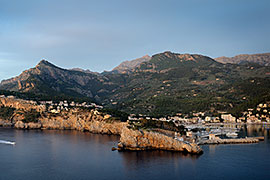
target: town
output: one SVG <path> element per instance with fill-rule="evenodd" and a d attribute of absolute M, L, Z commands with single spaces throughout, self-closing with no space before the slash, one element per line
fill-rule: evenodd
<path fill-rule="evenodd" d="M 189 124 L 198 124 L 219 123 L 246 123 L 255 124 L 266 123 L 270 123 L 270 102 L 269 102 L 262 104 L 262 103 L 257 105 L 257 108 L 251 108 L 247 109 L 247 111 L 242 112 L 243 116 L 237 118 L 233 116 L 233 115 L 226 112 L 218 112 L 220 116 L 212 116 L 208 114 L 206 116 L 206 112 L 194 112 L 190 115 L 186 115 L 181 113 L 178 113 L 174 116 L 170 116 L 157 118 L 153 117 L 147 116 L 140 114 L 139 115 L 131 114 L 128 118 L 129 121 L 135 121 L 139 120 L 144 119 L 159 121 L 163 121 L 172 122 L 176 124 L 174 125 Z"/>
<path fill-rule="evenodd" d="M 75 102 L 73 101 L 69 102 L 66 100 L 61 101 L 57 102 L 53 102 L 52 100 L 46 101 L 38 101 L 17 99 L 15 96 L 10 96 L 0 95 L 0 99 L 3 99 L 8 98 L 6 99 L 17 101 L 21 103 L 11 103 L 10 106 L 11 107 L 15 106 L 15 104 L 17 105 L 21 104 L 27 105 L 23 107 L 27 107 L 31 108 L 32 107 L 31 105 L 35 106 L 41 112 L 47 112 L 57 114 L 63 111 L 69 111 L 70 109 L 77 108 L 96 109 L 101 109 L 104 107 L 100 105 L 95 104 L 97 103 L 93 103 L 81 102 L 83 103 Z M 26 106 L 28 105 L 26 104 L 30 105 L 31 106 Z M 18 107 L 13 107 L 16 108 Z"/>
<path fill-rule="evenodd" d="M 267 103 L 262 103 L 258 104 L 256 108 L 250 108 L 240 114 L 244 115 L 241 117 L 235 117 L 231 114 L 224 112 L 219 111 L 217 116 L 212 116 L 208 113 L 204 112 L 194 112 L 190 114 L 186 114 L 178 113 L 173 116 L 159 117 L 160 118 L 148 116 L 141 114 L 138 115 L 134 114 L 129 114 L 127 121 L 138 121 L 144 119 L 156 121 L 173 122 L 176 126 L 194 124 L 219 124 L 224 123 L 222 124 L 246 123 L 251 124 L 270 123 L 270 102 L 265 102 Z M 68 111 L 73 108 L 98 109 L 103 109 L 103 106 L 97 104 L 92 102 L 91 103 L 83 102 L 82 103 L 71 101 L 70 103 L 66 100 L 55 102 L 51 100 L 45 101 L 38 101 L 17 99 L 15 96 L 10 96 L 0 95 L 1 100 L 5 98 L 16 101 L 20 101 L 21 103 L 33 105 L 39 107 L 40 111 L 53 113 L 57 114 L 63 111 Z"/>

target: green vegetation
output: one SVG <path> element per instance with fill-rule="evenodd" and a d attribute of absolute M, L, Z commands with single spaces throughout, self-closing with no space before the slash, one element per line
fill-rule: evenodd
<path fill-rule="evenodd" d="M 22 121 L 25 123 L 34 122 L 34 123 L 38 122 L 38 118 L 41 116 L 40 113 L 35 110 L 31 109 L 33 110 L 24 112 L 24 119 Z"/>
<path fill-rule="evenodd" d="M 111 119 L 115 120 L 120 120 L 122 122 L 126 122 L 128 118 L 128 114 L 124 112 L 114 109 L 101 109 L 100 111 L 107 114 L 111 115 L 113 118 L 110 119 L 113 120 Z"/>
<path fill-rule="evenodd" d="M 136 129 L 136 130 L 143 129 L 149 130 L 159 128 L 157 129 L 162 129 L 167 130 L 174 131 L 178 132 L 183 133 L 185 130 L 184 126 L 180 126 L 178 128 L 173 122 L 159 121 L 155 121 L 146 119 L 142 119 L 142 120 L 133 121 L 129 121 L 129 123 L 130 127 Z"/>
<path fill-rule="evenodd" d="M 8 107 L 0 106 L 0 118 L 4 119 L 5 120 L 9 120 L 12 116 L 15 110 L 15 108 Z"/>
<path fill-rule="evenodd" d="M 73 96 L 62 94 L 57 93 L 53 94 L 48 94 L 29 92 L 18 92 L 14 91 L 0 90 L 0 95 L 11 96 L 11 95 L 21 99 L 37 101 L 47 101 L 51 100 L 55 102 L 66 100 L 70 102 L 72 101 L 80 103 L 85 102 L 89 103 L 93 102 L 98 104 L 96 101 L 91 98 L 83 96 Z"/>

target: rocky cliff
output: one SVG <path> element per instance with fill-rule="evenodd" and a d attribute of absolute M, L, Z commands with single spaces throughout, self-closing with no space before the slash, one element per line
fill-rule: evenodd
<path fill-rule="evenodd" d="M 179 141 L 171 137 L 162 134 L 149 131 L 145 131 L 133 130 L 127 128 L 127 127 L 123 129 L 121 134 L 120 143 L 118 144 L 118 148 L 124 150 L 153 150 L 157 149 L 162 150 L 177 151 L 186 152 L 194 154 L 200 154 L 204 151 L 197 145 L 198 144 Z"/>
<path fill-rule="evenodd" d="M 61 114 L 50 116 L 52 115 L 43 116 L 39 118 L 38 122 L 34 123 L 33 122 L 25 123 L 23 121 L 19 120 L 14 122 L 14 127 L 20 129 L 52 129 L 67 130 L 71 130 L 88 131 L 93 133 L 108 134 L 120 135 L 122 130 L 127 124 L 128 123 L 117 121 L 111 121 L 104 116 L 105 115 L 99 115 L 95 113 L 98 112 L 93 110 L 90 112 L 80 112 L 74 111 L 66 112 Z"/>
<path fill-rule="evenodd" d="M 39 105 L 41 106 L 35 105 L 37 104 L 33 101 L 24 100 L 20 99 L 17 99 L 11 96 L 12 97 L 0 97 L 0 106 L 11 107 L 17 109 L 25 110 L 26 111 L 31 111 L 29 110 L 33 109 L 39 112 L 45 111 L 45 106 Z"/>

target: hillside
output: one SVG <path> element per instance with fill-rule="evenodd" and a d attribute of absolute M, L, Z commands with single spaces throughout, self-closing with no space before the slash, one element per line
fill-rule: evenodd
<path fill-rule="evenodd" d="M 115 104 L 114 107 L 120 109 L 130 112 L 137 113 L 143 113 L 153 115 L 173 114 L 177 112 L 181 112 L 188 113 L 194 111 L 207 111 L 214 113 L 218 111 L 231 111 L 238 108 L 243 109 L 248 106 L 252 106 L 256 101 L 262 101 L 262 98 L 268 98 L 269 92 L 267 82 L 269 82 L 269 67 L 259 66 L 224 64 L 217 62 L 210 58 L 202 55 L 178 54 L 169 52 L 165 52 L 153 56 L 151 60 L 143 63 L 125 78 L 125 85 L 111 95 L 109 99 Z"/>
<path fill-rule="evenodd" d="M 210 57 L 194 54 L 180 54 L 169 52 L 166 52 L 154 55 L 148 60 L 136 61 L 136 65 L 132 67 L 132 71 L 119 71 L 119 73 L 97 73 L 85 72 L 81 70 L 68 70 L 60 68 L 48 62 L 43 60 L 35 67 L 23 72 L 20 76 L 7 80 L 1 82 L 0 89 L 46 95 L 62 95 L 76 97 L 90 97 L 101 103 L 107 107 L 124 111 L 130 113 L 138 113 L 159 116 L 173 114 L 180 112 L 187 113 L 194 111 L 206 111 L 210 113 L 216 113 L 219 111 L 228 111 L 236 114 L 240 111 L 256 105 L 256 103 L 270 100 L 270 67 L 257 64 L 248 63 L 232 64 L 228 63 L 224 64 L 216 61 Z"/>

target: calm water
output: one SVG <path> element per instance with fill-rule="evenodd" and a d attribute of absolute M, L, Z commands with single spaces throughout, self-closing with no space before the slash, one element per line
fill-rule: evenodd
<path fill-rule="evenodd" d="M 60 131 L 18 130 L 7 128 L 0 128 L 0 140 L 16 141 L 16 146 L 10 145 L 0 144 L 0 179 L 57 179 L 127 179 L 131 180 L 146 179 L 228 179 L 270 179 L 270 141 L 269 128 L 260 126 L 249 126 L 242 129 L 240 133 L 243 136 L 265 136 L 266 140 L 257 144 L 203 146 L 204 154 L 200 156 L 193 156 L 176 153 L 160 151 L 134 152 L 123 152 L 111 151 L 111 147 L 116 145 L 119 137 L 115 136 L 100 135 L 73 131 Z"/>

